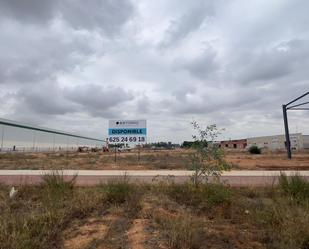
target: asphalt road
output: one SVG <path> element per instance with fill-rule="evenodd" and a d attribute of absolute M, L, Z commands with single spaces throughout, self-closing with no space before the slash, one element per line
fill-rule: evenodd
<path fill-rule="evenodd" d="M 182 183 L 188 181 L 193 172 L 192 171 L 164 170 L 128 171 L 116 170 L 64 170 L 57 173 L 64 175 L 62 176 L 68 180 L 75 176 L 76 176 L 76 185 L 83 186 L 89 186 L 112 181 L 117 181 L 121 180 L 125 177 L 131 182 L 153 183 L 164 182 L 168 182 L 172 181 L 176 183 Z M 285 174 L 289 176 L 297 173 L 304 177 L 309 182 L 309 171 L 244 171 L 232 171 L 224 172 L 220 178 L 220 181 L 233 186 L 265 186 L 275 184 L 278 182 L 278 176 L 280 176 L 280 172 L 285 172 Z M 0 170 L 0 183 L 12 186 L 23 184 L 37 185 L 41 183 L 44 175 L 52 173 L 56 171 L 42 170 Z"/>

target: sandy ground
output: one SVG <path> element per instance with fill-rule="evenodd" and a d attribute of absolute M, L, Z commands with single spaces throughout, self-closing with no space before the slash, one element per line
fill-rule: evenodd
<path fill-rule="evenodd" d="M 258 155 L 251 155 L 242 153 L 236 154 L 228 154 L 226 157 L 227 161 L 233 164 L 240 169 L 249 169 L 260 170 L 258 169 L 267 170 L 309 170 L 309 152 L 307 153 L 299 153 L 295 154 L 291 160 L 287 159 L 286 154 L 284 153 L 273 153 Z"/>
<path fill-rule="evenodd" d="M 116 161 L 115 158 L 115 153 L 111 152 L 83 153 L 72 152 L 68 153 L 64 152 L 50 153 L 12 153 L 0 154 L 0 169 L 66 169 L 105 170 L 182 170 L 189 169 L 191 163 L 190 154 L 193 151 L 177 149 L 179 150 L 146 151 L 142 151 L 139 155 L 137 151 L 125 152 L 116 153 Z M 309 170 L 309 150 L 308 152 L 296 153 L 293 155 L 293 159 L 289 160 L 284 152 L 278 153 L 266 153 L 259 155 L 251 155 L 245 152 L 226 152 L 226 160 L 231 164 L 233 169 L 244 170 Z"/>

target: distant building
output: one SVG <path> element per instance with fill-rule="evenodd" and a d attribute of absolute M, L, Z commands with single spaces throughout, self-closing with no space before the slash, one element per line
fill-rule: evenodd
<path fill-rule="evenodd" d="M 240 139 L 236 140 L 233 140 L 221 141 L 219 147 L 224 148 L 230 149 L 228 148 L 235 149 L 245 149 L 247 146 L 247 139 Z"/>
<path fill-rule="evenodd" d="M 275 135 L 273 136 L 268 136 L 254 137 L 245 139 L 229 140 L 218 142 L 219 143 L 219 147 L 229 149 L 245 149 L 255 145 L 256 146 L 260 148 L 263 148 L 271 150 L 285 150 L 286 148 L 286 144 L 285 135 Z M 302 133 L 296 133 L 294 134 L 290 134 L 291 147 L 294 151 L 295 150 L 309 149 L 309 135 L 302 135 Z"/>
<path fill-rule="evenodd" d="M 285 150 L 286 148 L 286 142 L 285 135 L 276 135 L 272 136 L 268 136 L 258 137 L 249 138 L 247 139 L 249 147 L 253 145 L 255 145 L 259 147 L 260 148 L 266 148 L 272 150 Z M 294 150 L 309 149 L 309 135 L 303 135 L 300 133 L 296 133 L 294 134 L 290 134 L 290 136 L 291 148 Z"/>

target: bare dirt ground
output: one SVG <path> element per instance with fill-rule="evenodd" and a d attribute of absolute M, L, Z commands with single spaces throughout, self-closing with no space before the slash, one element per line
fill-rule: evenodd
<path fill-rule="evenodd" d="M 285 153 L 270 153 L 258 155 L 253 155 L 242 153 L 233 153 L 227 154 L 226 159 L 240 169 L 249 169 L 260 170 L 258 169 L 267 170 L 309 170 L 309 152 L 304 152 L 300 153 L 295 153 L 292 160 L 288 160 Z"/>
<path fill-rule="evenodd" d="M 177 170 L 190 168 L 190 154 L 193 151 L 182 149 L 177 150 L 141 151 L 139 155 L 137 151 L 125 152 L 117 152 L 116 157 L 114 152 L 83 152 L 85 153 L 71 152 L 39 153 L 10 153 L 0 154 L 0 169 L 81 169 L 104 170 L 157 170 L 162 169 Z M 285 152 L 270 153 L 270 152 L 259 155 L 251 155 L 246 152 L 236 152 L 231 151 L 225 152 L 227 161 L 231 164 L 233 169 L 260 170 L 309 170 L 309 152 L 302 152 L 294 153 L 292 160 L 287 160 Z"/>

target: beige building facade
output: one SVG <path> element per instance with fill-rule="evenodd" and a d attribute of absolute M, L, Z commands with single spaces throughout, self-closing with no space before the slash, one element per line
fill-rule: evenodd
<path fill-rule="evenodd" d="M 247 139 L 248 147 L 255 145 L 259 147 L 260 148 L 264 148 L 272 150 L 285 150 L 286 148 L 286 142 L 285 135 L 276 135 L 274 136 L 269 136 L 257 137 L 249 138 Z M 291 148 L 294 150 L 309 149 L 309 135 L 302 135 L 302 133 L 297 133 L 293 134 L 290 134 Z"/>

